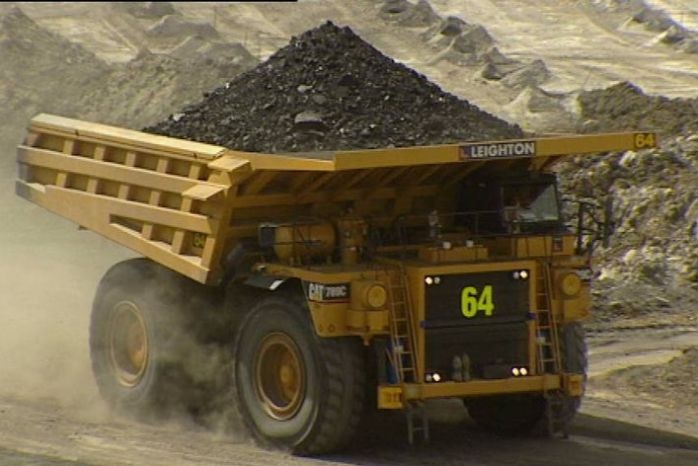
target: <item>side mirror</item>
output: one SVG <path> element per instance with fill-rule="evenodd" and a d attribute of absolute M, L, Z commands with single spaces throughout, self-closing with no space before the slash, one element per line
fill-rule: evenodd
<path fill-rule="evenodd" d="M 597 242 L 601 241 L 604 247 L 608 247 L 610 243 L 610 238 L 614 232 L 615 226 L 613 219 L 613 200 L 611 196 L 607 196 L 602 202 L 588 198 L 583 199 L 577 198 L 566 198 L 565 202 L 572 206 L 576 205 L 576 225 L 573 224 L 572 229 L 576 232 L 577 236 L 576 254 L 592 256 L 591 255 Z"/>

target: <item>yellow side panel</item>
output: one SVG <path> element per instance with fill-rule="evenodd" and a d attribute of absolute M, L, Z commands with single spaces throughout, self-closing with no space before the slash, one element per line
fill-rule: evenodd
<path fill-rule="evenodd" d="M 404 405 L 403 403 L 402 388 L 393 386 L 380 386 L 377 388 L 378 392 L 378 409 L 402 409 Z"/>

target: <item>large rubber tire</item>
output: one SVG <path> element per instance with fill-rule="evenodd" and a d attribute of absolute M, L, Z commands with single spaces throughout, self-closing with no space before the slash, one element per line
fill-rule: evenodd
<path fill-rule="evenodd" d="M 116 410 L 140 419 L 147 420 L 160 417 L 174 408 L 188 408 L 197 403 L 197 393 L 193 382 L 184 369 L 195 345 L 196 337 L 189 308 L 198 285 L 184 277 L 149 260 L 138 258 L 115 264 L 100 281 L 93 303 L 90 327 L 90 350 L 93 373 L 102 397 Z"/>
<path fill-rule="evenodd" d="M 480 426 L 489 431 L 505 435 L 517 435 L 529 433 L 538 426 L 540 421 L 544 418 L 546 405 L 542 395 L 530 394 L 511 395 L 475 398 L 464 400 L 471 418 Z M 586 379 L 587 361 L 587 354 L 584 331 L 582 325 L 576 322 L 565 325 L 560 329 L 563 370 L 568 373 L 584 374 Z M 563 422 L 570 423 L 581 405 L 581 397 L 566 397 Z"/>
<path fill-rule="evenodd" d="M 284 296 L 269 295 L 261 298 L 245 318 L 239 328 L 234 347 L 233 389 L 238 410 L 247 427 L 261 443 L 287 448 L 300 455 L 329 453 L 343 448 L 351 439 L 360 420 L 364 399 L 365 374 L 363 364 L 361 342 L 355 338 L 320 338 L 314 332 L 307 308 L 301 301 Z"/>
<path fill-rule="evenodd" d="M 583 327 L 579 322 L 574 322 L 564 326 L 561 333 L 563 364 L 564 369 L 566 373 L 581 374 L 584 376 L 584 382 L 586 385 L 586 377 L 588 365 L 587 344 L 586 346 L 585 332 Z M 566 422 L 570 423 L 581 405 L 581 397 L 568 397 L 566 400 Z"/>
<path fill-rule="evenodd" d="M 526 394 L 524 395 L 512 395 L 474 398 L 466 400 L 466 405 L 470 416 L 479 426 L 488 431 L 503 435 L 519 435 L 528 433 L 538 424 L 545 414 L 545 402 L 543 396 Z"/>

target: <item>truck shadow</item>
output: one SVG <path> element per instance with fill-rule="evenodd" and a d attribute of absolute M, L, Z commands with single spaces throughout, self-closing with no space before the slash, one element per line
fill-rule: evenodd
<path fill-rule="evenodd" d="M 443 466 L 460 464 L 571 465 L 601 464 L 608 465 L 654 465 L 658 464 L 687 465 L 698 465 L 698 438 L 643 427 L 614 420 L 578 414 L 572 427 L 569 439 L 551 439 L 540 433 L 514 437 L 501 437 L 484 431 L 474 424 L 460 404 L 447 403 L 434 409 L 434 416 L 430 415 L 430 441 L 423 442 L 417 437 L 414 445 L 408 444 L 406 419 L 402 412 L 390 412 L 371 415 L 345 454 L 324 456 L 317 458 L 330 462 L 362 465 L 431 464 Z"/>

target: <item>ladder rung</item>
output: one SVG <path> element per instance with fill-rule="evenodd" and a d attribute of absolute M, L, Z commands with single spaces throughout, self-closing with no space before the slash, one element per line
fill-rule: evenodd
<path fill-rule="evenodd" d="M 415 377 L 416 370 L 414 367 L 415 363 L 412 349 L 410 317 L 410 306 L 409 295 L 406 288 L 406 278 L 404 270 L 396 270 L 396 276 L 388 275 L 388 287 L 390 301 L 391 335 L 391 341 L 393 346 L 392 353 L 392 360 L 399 378 L 402 382 L 410 380 Z"/>

